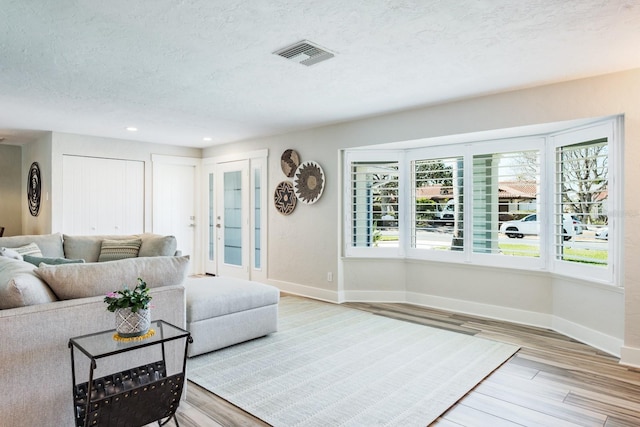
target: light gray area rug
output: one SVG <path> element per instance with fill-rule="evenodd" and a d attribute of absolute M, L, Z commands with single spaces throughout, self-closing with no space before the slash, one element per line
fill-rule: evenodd
<path fill-rule="evenodd" d="M 384 317 L 342 306 L 285 295 L 280 302 L 279 331 L 269 336 L 189 359 L 187 378 L 273 426 L 425 426 L 432 422 L 483 379 L 517 351 L 515 346 Z"/>

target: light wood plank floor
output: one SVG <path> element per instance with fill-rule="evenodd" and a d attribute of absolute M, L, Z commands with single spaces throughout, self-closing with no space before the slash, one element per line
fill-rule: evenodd
<path fill-rule="evenodd" d="M 514 344 L 522 347 L 517 353 L 441 416 L 433 425 L 438 427 L 513 426 L 573 426 L 640 427 L 640 370 L 620 365 L 616 358 L 552 331 L 403 304 L 346 303 L 346 306 L 372 312 L 376 314 Z M 181 427 L 232 426 L 267 426 L 263 422 L 194 384 L 189 382 L 186 402 L 181 406 L 178 416 Z"/>

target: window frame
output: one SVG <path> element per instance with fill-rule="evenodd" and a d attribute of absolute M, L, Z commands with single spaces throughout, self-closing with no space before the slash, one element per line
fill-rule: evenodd
<path fill-rule="evenodd" d="M 481 146 L 471 147 L 470 152 L 469 171 L 467 176 L 473 176 L 473 156 L 492 154 L 505 154 L 514 152 L 540 150 L 540 170 L 541 194 L 545 194 L 544 185 L 544 177 L 546 173 L 547 165 L 545 158 L 545 138 L 541 136 L 525 136 L 496 141 L 487 141 Z M 539 233 L 539 244 L 541 251 L 540 257 L 519 257 L 511 256 L 507 257 L 497 254 L 486 254 L 473 252 L 473 233 L 466 233 L 464 237 L 470 239 L 465 244 L 465 248 L 469 248 L 469 259 L 471 263 L 495 267 L 505 267 L 538 271 L 546 269 L 548 265 L 548 260 L 546 254 L 542 249 L 546 247 L 548 239 L 546 233 Z M 545 229 L 548 217 L 544 214 L 547 204 L 543 198 L 538 202 L 540 210 L 536 211 L 541 230 Z M 468 230 L 472 231 L 473 199 L 474 187 L 471 181 L 469 191 L 471 195 L 468 206 L 466 211 L 471 213 L 464 219 L 469 221 Z M 509 260 L 507 265 L 505 266 L 505 257 Z"/>
<path fill-rule="evenodd" d="M 422 147 L 414 142 L 407 148 L 395 150 L 386 149 L 380 150 L 374 146 L 344 150 L 343 244 L 345 257 L 397 258 L 470 264 L 474 265 L 548 272 L 555 274 L 583 279 L 608 285 L 621 286 L 620 272 L 623 248 L 623 236 L 621 212 L 623 203 L 622 195 L 623 167 L 622 155 L 623 147 L 623 116 L 596 119 L 587 125 L 568 126 L 560 131 L 524 134 L 501 138 L 466 139 L 458 138 L 454 143 L 447 137 L 436 140 L 426 140 Z M 537 213 L 540 221 L 540 257 L 521 257 L 473 252 L 473 156 L 517 152 L 539 149 L 540 169 L 540 190 Z M 592 266 L 572 261 L 556 259 L 554 222 L 555 212 L 555 155 L 557 146 L 598 139 L 596 135 L 607 137 L 609 174 L 608 193 L 608 221 L 609 233 L 607 266 Z M 447 251 L 412 247 L 413 211 L 416 191 L 413 187 L 413 161 L 442 159 L 462 156 L 464 169 L 463 228 L 463 251 Z M 351 247 L 351 163 L 367 161 L 397 161 L 399 178 L 398 189 L 398 208 L 400 212 L 398 219 L 399 244 L 397 248 Z"/>
<path fill-rule="evenodd" d="M 411 235 L 413 215 L 412 216 L 413 203 L 415 192 L 411 186 L 407 185 L 404 201 L 407 205 L 404 210 L 407 213 L 405 230 L 408 241 L 406 247 L 407 258 L 416 259 L 452 262 L 467 262 L 466 253 L 466 232 L 463 239 L 463 250 L 459 251 L 443 251 L 428 249 L 411 247 Z M 447 146 L 441 145 L 410 150 L 405 156 L 405 163 L 400 167 L 405 169 L 410 183 L 414 180 L 412 179 L 413 171 L 411 167 L 413 162 L 424 160 L 434 160 L 458 157 L 462 157 L 463 161 L 463 176 L 467 176 L 466 164 L 467 162 L 466 155 L 467 148 L 462 144 L 454 144 Z M 466 201 L 468 197 L 464 195 L 462 208 L 465 213 L 467 208 Z M 463 225 L 463 230 L 467 230 L 466 216 Z"/>
<path fill-rule="evenodd" d="M 549 149 L 547 153 L 549 163 L 553 165 L 548 172 L 548 178 L 555 184 L 556 165 L 555 156 L 557 148 L 600 138 L 607 138 L 609 171 L 608 178 L 608 213 L 613 211 L 614 215 L 608 215 L 609 237 L 607 241 L 608 259 L 606 267 L 600 267 L 586 266 L 579 263 L 557 259 L 555 250 L 550 255 L 551 270 L 557 274 L 574 277 L 587 278 L 592 281 L 617 285 L 621 283 L 619 275 L 622 259 L 622 247 L 623 237 L 621 230 L 623 221 L 616 213 L 621 214 L 623 201 L 622 194 L 623 167 L 622 154 L 622 117 L 598 123 L 578 129 L 571 129 L 549 135 Z M 551 203 L 555 203 L 556 191 L 551 191 L 549 195 Z M 547 232 L 554 233 L 553 224 L 549 224 Z"/>
<path fill-rule="evenodd" d="M 402 166 L 404 162 L 404 152 L 399 150 L 355 150 L 345 152 L 344 170 L 343 173 L 346 178 L 344 181 L 343 201 L 344 211 L 343 228 L 344 244 L 344 254 L 348 257 L 362 257 L 395 258 L 404 256 L 404 242 L 407 236 L 400 225 L 406 221 L 406 204 L 403 203 L 406 184 L 406 172 Z M 352 231 L 353 227 L 352 222 L 352 187 L 351 174 L 352 164 L 358 162 L 398 162 L 398 190 L 399 206 L 398 229 L 399 239 L 397 247 L 361 247 L 353 246 Z"/>

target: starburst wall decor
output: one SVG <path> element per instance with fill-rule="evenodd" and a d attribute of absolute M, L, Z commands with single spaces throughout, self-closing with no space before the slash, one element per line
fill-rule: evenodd
<path fill-rule="evenodd" d="M 312 204 L 318 201 L 323 192 L 325 181 L 324 173 L 321 167 L 317 162 L 311 161 L 307 161 L 300 164 L 295 173 L 294 178 L 294 189 L 296 197 L 303 203 L 308 204 Z"/>
<path fill-rule="evenodd" d="M 287 181 L 281 181 L 277 186 L 274 193 L 274 203 L 276 210 L 280 213 L 284 215 L 288 215 L 292 213 L 296 206 L 297 200 L 291 182 Z"/>

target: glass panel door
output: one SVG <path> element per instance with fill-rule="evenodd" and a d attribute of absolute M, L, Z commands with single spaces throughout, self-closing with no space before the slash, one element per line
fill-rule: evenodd
<path fill-rule="evenodd" d="M 224 248 L 224 263 L 235 266 L 242 266 L 242 248 L 243 244 L 242 239 L 242 213 L 243 206 L 242 199 L 242 178 L 241 171 L 224 172 L 223 178 L 224 192 L 224 217 L 223 215 L 224 240 L 223 244 Z"/>
<path fill-rule="evenodd" d="M 249 279 L 250 239 L 249 241 L 250 232 L 249 219 L 250 215 L 249 204 L 249 161 L 236 161 L 217 165 L 217 179 L 209 178 L 216 182 L 217 196 L 217 202 L 214 210 L 215 214 L 216 248 L 209 251 L 216 253 L 218 258 L 217 269 L 217 274 L 223 276 L 230 276 Z"/>

